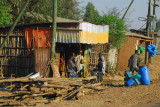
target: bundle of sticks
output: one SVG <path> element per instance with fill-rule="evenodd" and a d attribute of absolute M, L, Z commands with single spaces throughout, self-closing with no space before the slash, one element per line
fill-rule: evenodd
<path fill-rule="evenodd" d="M 91 80 L 96 78 L 97 77 L 79 78 L 40 78 L 34 79 L 23 77 L 22 78 L 8 79 L 1 79 L 0 82 L 0 106 L 36 106 L 40 105 L 43 106 L 44 104 L 53 103 L 58 101 L 67 100 L 74 99 L 72 100 L 77 100 L 84 95 L 92 93 L 96 91 L 101 91 L 106 88 L 104 87 L 106 86 L 102 86 L 101 83 L 92 83 L 92 81 Z"/>

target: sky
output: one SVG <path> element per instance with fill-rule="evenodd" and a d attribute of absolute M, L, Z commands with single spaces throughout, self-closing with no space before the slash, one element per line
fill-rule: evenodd
<path fill-rule="evenodd" d="M 138 29 L 146 27 L 145 23 L 147 23 L 143 21 L 139 21 L 138 18 L 141 17 L 147 18 L 148 10 L 148 4 L 149 0 L 134 0 L 134 1 L 131 7 L 126 16 L 127 20 L 128 20 L 127 23 L 128 24 L 130 25 L 130 29 Z M 84 7 L 86 6 L 88 2 L 92 2 L 95 7 L 99 12 L 102 16 L 104 12 L 106 12 L 110 9 L 115 7 L 121 11 L 122 17 L 123 15 L 127 9 L 132 0 L 78 0 L 80 3 L 80 7 Z M 159 18 L 160 20 L 160 7 L 157 7 L 156 12 L 158 20 Z M 156 3 L 160 5 L 160 1 L 156 1 L 158 2 Z M 152 15 L 152 11 L 151 9 L 151 13 Z"/>

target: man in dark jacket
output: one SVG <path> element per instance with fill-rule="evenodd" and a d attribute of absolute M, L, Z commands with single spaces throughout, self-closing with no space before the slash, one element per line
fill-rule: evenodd
<path fill-rule="evenodd" d="M 104 75 L 102 71 L 104 70 L 102 70 L 103 68 L 103 64 L 101 56 L 98 61 L 98 66 L 97 79 L 98 82 L 102 82 L 103 78 L 103 74 Z"/>
<path fill-rule="evenodd" d="M 130 67 L 130 72 L 131 70 L 133 75 L 134 75 L 134 71 L 139 72 L 139 69 L 137 65 L 137 60 L 138 54 L 138 50 L 135 50 L 135 54 L 133 54 L 130 58 L 128 62 L 128 67 Z"/>

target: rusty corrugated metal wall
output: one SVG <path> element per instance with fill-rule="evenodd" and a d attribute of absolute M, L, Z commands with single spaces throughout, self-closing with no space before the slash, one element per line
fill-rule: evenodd
<path fill-rule="evenodd" d="M 40 72 L 40 75 L 43 76 L 45 75 L 43 74 L 45 74 L 48 62 L 50 59 L 50 50 L 52 49 L 48 48 L 35 48 L 35 70 L 36 72 Z M 59 67 L 60 53 L 56 53 L 56 57 L 55 62 L 57 63 L 58 69 Z"/>
<path fill-rule="evenodd" d="M 50 58 L 50 48 L 36 48 L 35 51 L 35 70 L 36 72 L 40 72 L 40 74 L 42 77 L 45 72 L 47 65 L 48 61 Z"/>

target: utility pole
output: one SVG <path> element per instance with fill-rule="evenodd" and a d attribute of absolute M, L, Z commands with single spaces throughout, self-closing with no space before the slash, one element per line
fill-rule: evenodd
<path fill-rule="evenodd" d="M 2 50 L 5 44 L 5 43 L 8 39 L 10 35 L 14 29 L 17 23 L 22 15 L 30 0 L 26 0 L 26 1 L 23 7 L 18 15 L 16 19 L 12 25 L 12 26 L 9 31 L 7 35 L 4 39 L 1 45 L 0 46 L 0 50 Z"/>
<path fill-rule="evenodd" d="M 153 15 L 156 15 L 156 8 L 157 4 L 156 6 L 156 0 L 154 0 L 154 4 L 153 11 Z"/>
<path fill-rule="evenodd" d="M 148 14 L 147 18 L 148 16 L 147 21 L 146 29 L 147 31 L 147 35 L 149 38 L 150 33 L 149 35 L 150 31 L 150 20 L 151 22 L 150 18 L 151 6 L 151 0 L 149 0 L 148 9 Z M 147 46 L 146 44 L 145 53 L 145 64 L 148 64 L 148 60 L 149 54 L 147 51 Z"/>
<path fill-rule="evenodd" d="M 153 7 L 153 11 L 152 24 L 152 37 L 153 41 L 152 39 L 152 45 L 154 42 L 154 33 L 155 35 L 154 31 L 155 33 L 154 29 L 155 30 L 154 28 L 155 24 L 154 26 L 156 19 L 156 8 L 157 4 L 156 6 L 156 0 L 154 0 Z M 149 63 L 151 63 L 151 54 L 149 54 Z"/>
<path fill-rule="evenodd" d="M 151 22 L 150 18 L 151 6 L 151 0 L 149 0 L 148 9 L 147 24 L 146 26 L 147 34 L 148 38 L 149 37 L 150 29 L 150 22 Z"/>
<path fill-rule="evenodd" d="M 132 0 L 125 13 L 122 18 L 122 21 L 124 19 L 127 13 L 134 1 L 135 0 Z"/>
<path fill-rule="evenodd" d="M 52 31 L 51 44 L 51 60 L 53 61 L 55 57 L 55 45 L 56 33 L 56 29 L 57 15 L 57 0 L 53 0 L 53 15 L 52 22 L 53 20 L 52 25 Z"/>
<path fill-rule="evenodd" d="M 154 0 L 153 9 L 153 20 L 152 21 L 155 21 L 156 19 L 156 0 Z M 153 28 L 153 32 L 152 30 L 153 34 L 152 32 L 152 38 L 154 38 L 154 26 Z M 153 44 L 154 39 L 152 42 Z M 154 23 L 155 22 L 153 22 L 153 23 Z"/>

